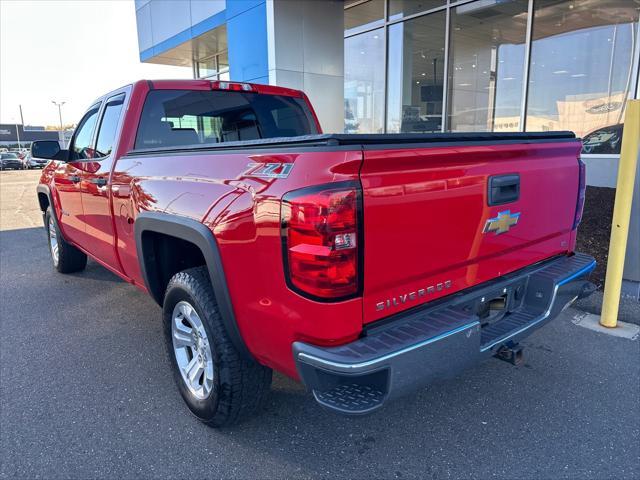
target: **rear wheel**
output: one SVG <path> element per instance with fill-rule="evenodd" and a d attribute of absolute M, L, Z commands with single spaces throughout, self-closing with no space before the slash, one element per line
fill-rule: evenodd
<path fill-rule="evenodd" d="M 206 424 L 215 427 L 231 425 L 255 412 L 260 406 L 269 392 L 272 376 L 272 370 L 241 356 L 231 341 L 222 322 L 206 267 L 195 267 L 176 274 L 170 281 L 167 288 L 163 308 L 165 341 L 172 366 L 175 380 L 182 397 L 193 414 Z"/>
<path fill-rule="evenodd" d="M 70 273 L 83 270 L 86 266 L 87 260 L 87 256 L 82 252 L 72 245 L 66 242 L 60 233 L 52 208 L 48 207 L 45 214 L 45 221 L 50 252 L 54 266 L 59 273 Z"/>

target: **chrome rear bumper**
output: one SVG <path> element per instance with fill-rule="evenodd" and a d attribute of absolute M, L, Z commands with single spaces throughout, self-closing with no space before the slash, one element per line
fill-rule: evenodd
<path fill-rule="evenodd" d="M 514 345 L 550 320 L 587 291 L 588 276 L 595 266 L 595 260 L 588 255 L 577 254 L 550 260 L 451 296 L 437 302 L 378 322 L 366 331 L 363 337 L 351 343 L 335 347 L 320 347 L 300 342 L 293 343 L 293 353 L 301 378 L 320 404 L 335 411 L 348 414 L 364 414 L 378 409 L 389 399 L 413 391 L 438 379 L 450 377 L 487 357 L 494 355 L 501 347 Z M 508 300 L 505 310 L 500 319 L 487 325 L 479 312 L 486 300 L 503 296 Z"/>

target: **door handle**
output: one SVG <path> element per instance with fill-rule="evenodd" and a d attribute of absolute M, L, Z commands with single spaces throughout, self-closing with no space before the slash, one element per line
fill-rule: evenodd
<path fill-rule="evenodd" d="M 97 177 L 99 178 L 94 178 L 90 179 L 90 182 L 99 186 L 105 186 L 107 183 L 107 179 L 106 179 L 103 177 Z"/>
<path fill-rule="evenodd" d="M 488 205 L 490 206 L 510 203 L 518 200 L 520 192 L 520 176 L 517 174 L 509 174 L 505 175 L 493 176 L 489 178 L 488 193 Z"/>
<path fill-rule="evenodd" d="M 77 183 L 80 182 L 81 178 L 80 176 L 76 175 L 71 175 L 67 178 L 73 183 Z"/>

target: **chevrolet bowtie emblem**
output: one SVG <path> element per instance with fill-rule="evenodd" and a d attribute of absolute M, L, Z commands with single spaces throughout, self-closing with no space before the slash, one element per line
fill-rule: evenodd
<path fill-rule="evenodd" d="M 483 233 L 494 232 L 496 235 L 504 233 L 509 231 L 511 227 L 517 224 L 520 216 L 520 212 L 515 213 L 511 213 L 509 209 L 505 211 L 499 212 L 497 216 L 493 218 L 490 218 L 486 221 Z"/>

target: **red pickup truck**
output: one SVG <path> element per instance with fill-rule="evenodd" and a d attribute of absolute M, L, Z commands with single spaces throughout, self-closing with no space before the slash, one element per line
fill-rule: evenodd
<path fill-rule="evenodd" d="M 149 293 L 162 308 L 166 343 L 178 389 L 192 412 L 211 426 L 227 425 L 256 410 L 269 390 L 273 369 L 303 382 L 323 407 L 350 415 L 375 411 L 388 400 L 455 373 L 491 355 L 518 361 L 522 353 L 518 342 L 591 289 L 587 278 L 595 263 L 590 256 L 574 252 L 576 232 L 583 211 L 585 180 L 579 142 L 571 132 L 364 135 L 324 134 L 307 98 L 301 91 L 247 83 L 166 80 L 137 82 L 98 98 L 80 121 L 67 151 L 54 142 L 33 142 L 33 156 L 52 160 L 44 170 L 37 189 L 54 267 L 63 274 L 84 269 L 88 256 L 128 282 Z"/>

